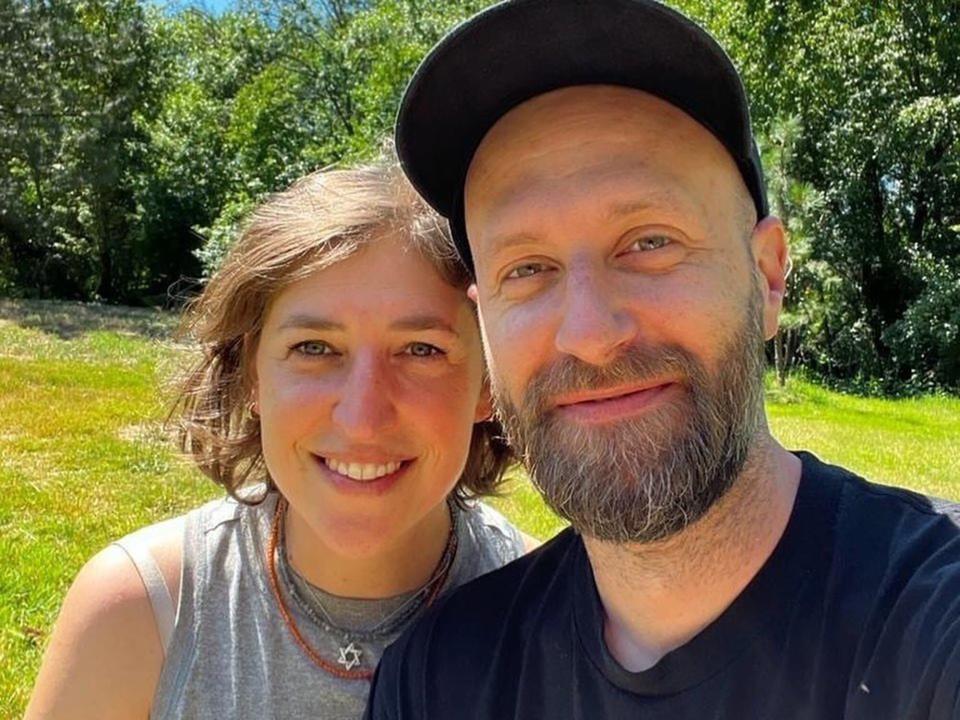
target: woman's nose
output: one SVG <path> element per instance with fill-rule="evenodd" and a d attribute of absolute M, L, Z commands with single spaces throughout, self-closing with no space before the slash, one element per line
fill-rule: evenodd
<path fill-rule="evenodd" d="M 396 421 L 396 413 L 388 375 L 389 371 L 384 362 L 371 353 L 355 356 L 344 381 L 338 400 L 333 409 L 333 419 L 349 438 L 359 441 L 376 440 L 378 435 Z"/>

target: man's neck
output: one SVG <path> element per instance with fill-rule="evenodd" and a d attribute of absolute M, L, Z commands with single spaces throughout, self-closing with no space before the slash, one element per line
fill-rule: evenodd
<path fill-rule="evenodd" d="M 605 613 L 604 637 L 611 654 L 625 669 L 636 672 L 651 668 L 668 652 L 686 643 L 723 613 L 747 586 L 773 552 L 782 535 L 791 514 L 800 477 L 800 461 L 764 432 L 753 445 L 742 472 L 728 492 L 699 520 L 676 535 L 658 542 L 628 545 L 607 543 L 583 536 Z"/>

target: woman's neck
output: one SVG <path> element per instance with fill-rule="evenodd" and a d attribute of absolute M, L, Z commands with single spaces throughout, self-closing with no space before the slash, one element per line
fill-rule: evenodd
<path fill-rule="evenodd" d="M 395 542 L 367 555 L 345 555 L 332 549 L 292 507 L 288 506 L 284 520 L 284 539 L 287 556 L 293 569 L 311 584 L 332 595 L 355 598 L 382 598 L 395 596 L 417 589 L 430 579 L 444 552 L 451 530 L 451 513 L 446 503 L 440 503 L 419 523 Z"/>

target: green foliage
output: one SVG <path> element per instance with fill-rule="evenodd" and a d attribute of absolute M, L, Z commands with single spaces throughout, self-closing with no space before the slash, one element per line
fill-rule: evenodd
<path fill-rule="evenodd" d="M 873 384 L 888 389 L 960 388 L 954 312 L 960 264 L 960 235 L 954 230 L 960 215 L 960 6 L 953 0 L 870 2 L 851 0 L 821 3 L 804 0 L 694 0 L 678 3 L 705 20 L 729 50 L 745 76 L 759 133 L 772 141 L 790 124 L 790 153 L 784 162 L 766 162 L 775 197 L 786 187 L 799 187 L 812 202 L 773 202 L 778 211 L 788 213 L 795 251 L 795 274 L 787 322 L 803 331 L 795 359 L 810 369 L 857 386 Z"/>
<path fill-rule="evenodd" d="M 134 117 L 148 111 L 155 88 L 152 81 L 153 50 L 142 8 L 133 0 L 91 0 L 84 2 L 25 2 L 1 0 L 0 13 L 0 141 L 0 234 L 4 237 L 10 260 L 7 271 L 23 293 L 122 299 L 135 295 L 145 268 L 141 265 L 134 230 L 138 211 L 133 196 L 135 167 L 142 142 Z"/>
<path fill-rule="evenodd" d="M 192 8 L 170 13 L 129 0 L 0 0 L 0 234 L 0 293 L 158 303 L 185 276 L 210 275 L 235 237 L 245 212 L 260 199 L 313 169 L 375 156 L 391 129 L 403 87 L 430 46 L 457 21 L 488 4 L 488 0 L 245 0 L 216 18 Z M 902 390 L 960 388 L 955 309 L 960 260 L 960 8 L 954 0 L 870 2 L 866 0 L 668 0 L 702 20 L 729 50 L 746 82 L 766 165 L 772 204 L 792 235 L 793 270 L 780 335 L 770 350 L 782 382 L 796 366 L 849 386 Z"/>
<path fill-rule="evenodd" d="M 196 256 L 200 260 L 205 277 L 209 278 L 221 264 L 230 247 L 240 233 L 243 221 L 246 216 L 254 207 L 254 201 L 248 196 L 241 196 L 228 201 L 212 226 L 208 228 L 198 228 L 197 232 L 206 238 L 205 242 L 196 252 Z"/>
<path fill-rule="evenodd" d="M 154 253 L 154 274 L 151 292 L 160 294 L 184 275 L 194 277 L 202 272 L 202 257 L 196 256 L 204 238 L 200 229 L 214 224 L 221 213 L 239 198 L 257 196 L 263 183 L 242 166 L 229 136 L 235 99 L 270 64 L 272 32 L 261 18 L 249 13 L 229 13 L 215 19 L 193 9 L 172 16 L 156 15 L 152 17 L 153 35 L 157 42 L 162 88 L 155 114 L 142 119 L 142 129 L 148 140 L 138 201 L 144 210 L 140 229 Z"/>
<path fill-rule="evenodd" d="M 357 117 L 348 157 L 365 158 L 375 152 L 381 140 L 391 132 L 402 92 L 419 63 L 433 45 L 455 24 L 489 4 L 478 0 L 381 0 L 356 17 L 350 26 L 344 42 L 356 53 L 357 70 L 363 82 L 357 83 L 352 92 L 352 101 Z"/>
<path fill-rule="evenodd" d="M 485 4 L 452 0 L 382 0 L 378 2 L 319 2 L 262 0 L 251 7 L 270 29 L 262 66 L 228 101 L 228 114 L 222 136 L 231 171 L 215 217 L 195 222 L 195 230 L 206 239 L 197 251 L 206 275 L 215 270 L 237 231 L 243 213 L 267 193 L 281 189 L 301 175 L 316 168 L 376 156 L 391 129 L 402 90 L 421 58 L 451 25 Z"/>
<path fill-rule="evenodd" d="M 884 341 L 891 349 L 895 361 L 899 366 L 910 369 L 909 382 L 911 386 L 929 389 L 955 386 L 960 373 L 960 272 L 930 257 L 923 265 L 928 273 L 924 277 L 924 290 L 906 310 L 901 318 L 891 325 L 884 333 Z"/>

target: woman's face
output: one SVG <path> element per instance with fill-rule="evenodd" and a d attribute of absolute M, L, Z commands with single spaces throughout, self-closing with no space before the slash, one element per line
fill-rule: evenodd
<path fill-rule="evenodd" d="M 448 285 L 426 259 L 388 235 L 371 243 L 349 258 L 289 286 L 272 300 L 267 310 L 255 355 L 255 404 L 260 417 L 264 460 L 273 480 L 290 504 L 291 514 L 305 521 L 324 546 L 343 555 L 369 555 L 413 535 L 432 512 L 436 513 L 459 478 L 467 458 L 474 423 L 489 416 L 489 400 L 484 386 L 481 344 L 471 306 L 464 292 Z"/>

